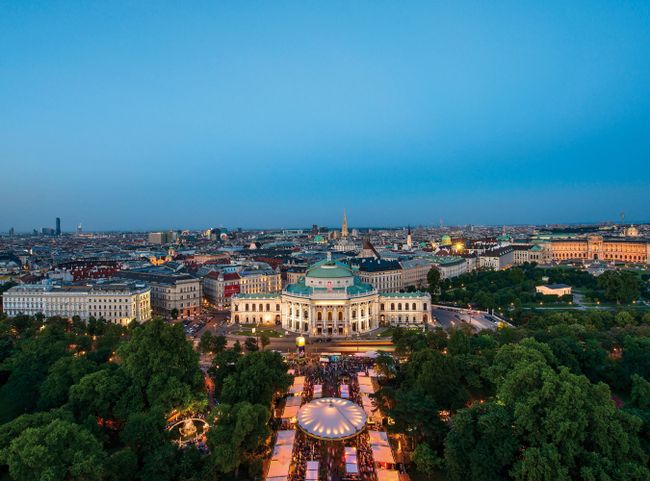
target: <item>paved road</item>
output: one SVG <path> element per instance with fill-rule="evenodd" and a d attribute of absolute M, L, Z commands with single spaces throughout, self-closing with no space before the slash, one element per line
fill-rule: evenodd
<path fill-rule="evenodd" d="M 487 329 L 492 330 L 496 329 L 496 323 L 489 317 L 485 313 L 477 311 L 465 309 L 459 311 L 457 310 L 446 309 L 442 307 L 435 307 L 431 310 L 433 315 L 441 326 L 445 329 L 449 329 L 455 327 L 459 327 L 464 323 L 469 324 L 477 330 L 482 330 Z"/>

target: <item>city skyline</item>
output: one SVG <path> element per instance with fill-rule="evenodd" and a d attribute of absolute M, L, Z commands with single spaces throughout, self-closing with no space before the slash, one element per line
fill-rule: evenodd
<path fill-rule="evenodd" d="M 650 114 L 649 4 L 606 2 L 467 4 L 438 6 L 415 2 L 405 6 L 372 3 L 313 5 L 290 3 L 281 6 L 199 5 L 189 10 L 163 3 L 154 8 L 117 2 L 81 5 L 65 1 L 56 3 L 6 3 L 0 6 L 0 105 L 2 184 L 0 191 L 0 230 L 32 231 L 60 215 L 67 231 L 81 221 L 88 230 L 145 230 L 218 225 L 264 228 L 318 224 L 338 225 L 340 211 L 347 206 L 356 225 L 436 224 L 441 216 L 450 224 L 531 224 L 615 221 L 623 210 L 631 221 L 648 221 Z"/>

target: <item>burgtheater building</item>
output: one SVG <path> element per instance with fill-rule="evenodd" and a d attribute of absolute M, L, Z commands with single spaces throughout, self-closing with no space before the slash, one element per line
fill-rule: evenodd
<path fill-rule="evenodd" d="M 345 337 L 369 332 L 383 325 L 422 325 L 429 322 L 431 298 L 427 292 L 393 293 L 379 293 L 372 285 L 362 282 L 349 266 L 332 260 L 328 259 L 312 265 L 296 283 L 290 284 L 277 294 L 237 294 L 233 296 L 231 304 L 231 318 L 234 322 L 264 324 L 277 324 L 290 331 L 313 337 Z"/>
<path fill-rule="evenodd" d="M 649 263 L 650 255 L 650 244 L 646 240 L 636 239 L 608 239 L 598 235 L 592 235 L 582 239 L 553 240 L 550 243 L 553 260 L 557 261 L 578 259 L 636 263 Z"/>

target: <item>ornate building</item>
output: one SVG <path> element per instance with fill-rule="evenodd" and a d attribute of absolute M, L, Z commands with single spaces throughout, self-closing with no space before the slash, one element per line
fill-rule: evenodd
<path fill-rule="evenodd" d="M 599 235 L 592 235 L 582 239 L 554 240 L 550 242 L 553 260 L 557 261 L 568 260 L 595 260 L 638 263 L 648 263 L 650 258 L 650 243 L 641 239 L 637 240 L 617 239 L 606 239 Z"/>
<path fill-rule="evenodd" d="M 381 294 L 371 285 L 361 281 L 351 268 L 344 264 L 327 259 L 313 265 L 298 282 L 287 286 L 280 294 L 239 294 L 232 297 L 231 318 L 234 322 L 251 323 L 275 323 L 287 330 L 314 337 L 345 337 L 374 330 L 381 325 L 421 325 L 430 321 L 430 294 L 423 292 L 399 293 L 389 293 Z"/>

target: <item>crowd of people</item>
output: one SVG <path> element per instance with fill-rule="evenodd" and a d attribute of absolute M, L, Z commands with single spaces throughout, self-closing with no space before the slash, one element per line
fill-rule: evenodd
<path fill-rule="evenodd" d="M 320 441 L 297 430 L 294 446 L 292 464 L 289 481 L 305 481 L 308 461 L 319 461 L 320 481 L 360 480 L 365 481 L 376 481 L 376 477 L 368 435 L 365 433 L 343 442 Z M 349 385 L 349 399 L 361 405 L 361 396 L 357 379 L 358 373 L 363 372 L 366 376 L 373 364 L 372 360 L 365 358 L 331 356 L 328 363 L 318 359 L 308 359 L 301 362 L 290 362 L 294 375 L 305 375 L 305 382 L 302 394 L 302 403 L 311 402 L 314 392 L 314 385 L 322 385 L 322 397 L 339 397 L 341 384 Z M 344 451 L 345 446 L 356 446 L 358 473 L 346 473 Z"/>

